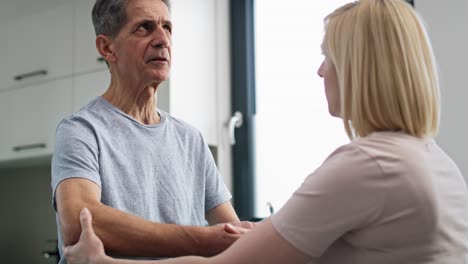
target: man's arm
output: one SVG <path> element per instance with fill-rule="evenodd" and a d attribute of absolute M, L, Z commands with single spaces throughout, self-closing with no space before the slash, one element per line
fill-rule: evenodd
<path fill-rule="evenodd" d="M 239 219 L 234 209 L 229 201 L 227 201 L 213 208 L 206 213 L 205 216 L 206 219 L 210 225 L 213 225 L 221 223 L 232 222 L 239 222 Z"/>
<path fill-rule="evenodd" d="M 91 223 L 91 214 L 84 208 L 80 218 L 83 229 L 79 243 L 65 248 L 64 252 L 69 264 L 155 264 L 160 263 L 175 264 L 179 263 L 184 264 L 226 264 L 249 263 L 259 263 L 280 264 L 284 263 L 299 264 L 311 263 L 312 259 L 294 247 L 277 233 L 269 219 L 261 223 L 253 230 L 244 236 L 236 243 L 221 254 L 212 258 L 190 257 L 185 257 L 159 261 L 145 261 L 112 259 L 105 255 L 102 244 L 94 232 Z"/>
<path fill-rule="evenodd" d="M 105 205 L 100 202 L 101 190 L 94 182 L 81 178 L 72 178 L 63 181 L 57 186 L 56 195 L 57 210 L 62 230 L 62 234 L 65 245 L 75 244 L 79 238 L 81 231 L 79 216 L 83 207 L 87 207 L 93 215 L 93 226 L 98 236 L 102 241 L 108 253 L 121 256 L 162 257 L 170 257 L 186 255 L 198 255 L 209 256 L 221 252 L 239 238 L 239 234 L 232 234 L 225 231 L 224 225 L 218 225 L 210 227 L 182 226 L 171 224 L 165 224 L 155 223 Z"/>

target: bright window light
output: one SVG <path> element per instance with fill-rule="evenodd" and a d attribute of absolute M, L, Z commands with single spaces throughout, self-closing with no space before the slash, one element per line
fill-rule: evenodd
<path fill-rule="evenodd" d="M 270 215 L 269 204 L 276 210 L 280 209 L 308 175 L 314 171 L 335 148 L 349 142 L 340 119 L 329 116 L 324 90 L 323 80 L 316 73 L 323 59 L 320 48 L 323 37 L 323 18 L 338 7 L 350 1 L 336 0 L 319 1 L 301 0 L 255 0 L 256 92 L 257 99 L 256 132 L 256 178 L 255 209 L 257 218 Z"/>

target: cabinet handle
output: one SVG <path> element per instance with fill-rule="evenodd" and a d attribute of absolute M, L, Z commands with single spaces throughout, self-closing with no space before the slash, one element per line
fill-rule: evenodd
<path fill-rule="evenodd" d="M 24 145 L 18 146 L 13 147 L 13 150 L 16 152 L 24 151 L 25 150 L 38 149 L 42 149 L 46 148 L 46 144 L 44 143 L 39 143 L 37 144 Z"/>
<path fill-rule="evenodd" d="M 46 70 L 37 70 L 39 71 L 35 71 L 23 74 L 17 75 L 13 78 L 15 79 L 13 80 L 20 81 L 24 79 L 36 76 L 43 75 L 47 75 L 48 73 L 48 71 Z"/>
<path fill-rule="evenodd" d="M 101 63 L 104 62 L 105 62 L 105 59 L 103 57 L 99 57 L 98 56 L 97 61 Z"/>

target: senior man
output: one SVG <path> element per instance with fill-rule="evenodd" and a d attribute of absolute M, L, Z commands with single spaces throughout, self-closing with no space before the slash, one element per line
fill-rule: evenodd
<path fill-rule="evenodd" d="M 157 108 L 156 92 L 161 83 L 168 79 L 171 63 L 171 40 L 172 28 L 168 0 L 97 0 L 92 11 L 92 18 L 96 33 L 96 47 L 109 66 L 111 81 L 106 92 L 60 123 L 56 133 L 56 143 L 52 163 L 52 175 L 53 203 L 59 229 L 59 246 L 77 243 L 80 233 L 79 213 L 86 206 L 93 214 L 93 225 L 107 252 L 115 256 L 130 257 L 168 257 L 186 255 L 212 255 L 222 251 L 233 243 L 243 233 L 253 226 L 249 223 L 226 225 L 220 223 L 240 221 L 229 201 L 231 197 L 219 174 L 209 150 L 200 132 L 183 121 L 175 118 Z"/>

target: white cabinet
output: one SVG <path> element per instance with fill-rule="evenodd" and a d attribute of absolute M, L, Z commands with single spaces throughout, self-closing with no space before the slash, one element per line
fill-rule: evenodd
<path fill-rule="evenodd" d="M 174 116 L 179 117 L 200 129 L 209 145 L 217 145 L 217 96 L 217 53 L 218 49 L 217 40 L 216 0 L 178 0 L 172 2 L 172 17 L 174 28 L 173 35 L 172 70 L 170 84 L 170 111 Z M 224 64 L 219 67 L 226 67 Z"/>
<path fill-rule="evenodd" d="M 44 81 L 53 80 L 63 76 L 70 76 L 72 73 L 72 53 L 73 49 L 72 36 L 72 16 L 73 16 L 71 0 L 46 0 L 39 10 L 33 10 L 34 4 L 24 9 L 12 9 L 13 14 L 10 15 L 8 19 L 2 18 L 0 25 L 0 35 L 2 36 L 0 40 L 0 57 L 2 61 L 0 64 L 0 90 L 7 88 L 30 85 L 39 81 Z"/>
<path fill-rule="evenodd" d="M 73 78 L 73 111 L 77 111 L 80 109 L 96 97 L 103 94 L 108 87 L 110 82 L 110 74 L 108 70 L 101 70 L 103 71 L 94 72 L 83 75 L 77 76 Z"/>
<path fill-rule="evenodd" d="M 93 24 L 92 25 L 91 13 L 95 0 L 73 0 L 74 12 L 74 34 L 73 39 L 74 43 L 73 64 L 74 68 L 73 71 L 78 74 L 93 71 L 105 69 L 108 68 L 97 51 L 95 44 L 95 34 Z"/>
<path fill-rule="evenodd" d="M 104 93 L 110 82 L 110 75 L 105 62 L 98 61 L 99 55 L 95 47 L 95 35 L 91 20 L 91 11 L 95 0 L 35 0 L 33 4 L 26 0 L 7 0 L 8 4 L 0 4 L 2 8 L 7 7 L 13 11 L 0 10 L 0 47 L 0 57 L 2 61 L 0 65 L 0 162 L 52 154 L 55 130 L 61 119 L 84 106 L 95 97 Z M 172 72 L 170 81 L 163 84 L 158 90 L 158 107 L 186 121 L 200 129 L 209 145 L 220 146 L 220 119 L 226 119 L 224 115 L 229 115 L 229 111 L 218 113 L 221 103 L 225 109 L 230 100 L 219 100 L 229 89 L 229 51 L 227 17 L 226 12 L 219 14 L 220 3 L 226 6 L 227 0 L 178 0 L 172 2 L 172 18 L 174 23 Z M 18 80 L 14 79 L 21 74 L 34 76 Z"/>
<path fill-rule="evenodd" d="M 2 123 L 0 133 L 0 160 L 2 161 L 48 155 L 52 153 L 56 127 L 57 127 L 61 119 L 70 114 L 72 109 L 72 83 L 71 79 L 48 82 L 48 83 L 0 92 L 0 119 Z"/>

